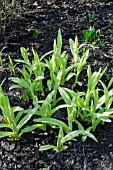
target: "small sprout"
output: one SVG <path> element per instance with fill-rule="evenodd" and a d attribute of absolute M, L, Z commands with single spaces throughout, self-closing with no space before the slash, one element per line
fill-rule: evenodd
<path fill-rule="evenodd" d="M 2 59 L 4 49 L 6 49 L 6 47 L 3 47 L 1 51 L 0 52 L 0 65 L 3 65 L 3 60 L 4 62 L 3 57 Z"/>
<path fill-rule="evenodd" d="M 40 33 L 39 30 L 35 29 L 32 30 L 32 35 L 34 39 L 37 39 Z"/>
<path fill-rule="evenodd" d="M 53 20 L 51 20 L 50 23 L 50 30 L 54 29 L 53 28 Z"/>
<path fill-rule="evenodd" d="M 14 74 L 15 77 L 15 71 L 16 63 L 15 66 L 10 56 L 8 56 L 9 60 L 9 62 L 10 62 L 8 66 L 10 70 L 12 76 Z"/>
<path fill-rule="evenodd" d="M 104 45 L 103 38 L 102 37 L 102 33 L 99 28 L 97 31 L 95 28 L 90 26 L 85 32 L 84 35 L 84 41 L 87 43 L 91 43 L 89 44 L 94 45 L 98 44 L 100 47 Z"/>
<path fill-rule="evenodd" d="M 88 24 L 92 24 L 95 23 L 93 22 L 97 20 L 97 19 L 94 15 L 88 14 L 87 20 Z"/>

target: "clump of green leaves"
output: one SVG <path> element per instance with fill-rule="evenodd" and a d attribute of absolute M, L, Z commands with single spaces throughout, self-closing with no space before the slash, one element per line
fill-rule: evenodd
<path fill-rule="evenodd" d="M 83 126 L 80 130 L 78 130 L 70 131 L 69 127 L 64 123 L 61 122 L 61 121 L 51 118 L 47 119 L 38 119 L 35 121 L 39 122 L 48 123 L 52 124 L 57 125 L 59 129 L 59 133 L 57 139 L 57 144 L 56 146 L 52 145 L 48 145 L 40 146 L 39 150 L 41 151 L 44 150 L 53 149 L 58 152 L 60 152 L 65 149 L 69 147 L 66 145 L 64 145 L 64 143 L 70 140 L 74 140 L 74 138 L 80 136 L 78 135 L 82 135 L 82 138 L 83 136 L 85 141 L 85 138 L 89 137 L 96 141 L 97 141 L 94 135 L 89 132 L 88 130 L 84 130 Z M 64 136 L 64 131 L 68 133 L 65 135 Z"/>
<path fill-rule="evenodd" d="M 32 30 L 32 35 L 34 39 L 37 39 L 40 33 L 39 30 L 35 29 Z"/>
<path fill-rule="evenodd" d="M 58 89 L 59 85 L 64 85 L 66 81 L 69 80 L 70 78 L 68 76 L 69 76 L 70 71 L 76 66 L 74 65 L 67 67 L 67 63 L 68 55 L 65 50 L 63 53 L 62 50 L 62 38 L 61 31 L 59 28 L 57 40 L 58 41 L 54 40 L 54 47 L 51 59 L 47 60 L 48 59 L 45 59 L 46 65 L 49 70 L 50 74 L 50 79 L 47 80 L 47 84 L 48 88 L 51 92 L 52 89 L 54 91 L 53 100 L 53 106 L 57 105 L 56 104 L 60 99 L 60 97 L 57 101 L 56 97 L 57 98 Z M 66 78 L 68 77 L 68 78 L 68 79 Z"/>
<path fill-rule="evenodd" d="M 11 107 L 10 104 L 9 98 L 6 96 L 4 96 L 1 85 L 0 86 L 0 108 L 2 112 L 1 111 L 0 118 L 1 120 L 0 125 L 0 129 L 4 129 L 0 133 L 0 138 L 7 137 L 8 137 L 13 140 L 17 140 L 20 139 L 21 135 L 23 134 L 31 131 L 38 127 L 37 125 L 25 126 L 34 114 L 36 112 L 37 108 L 26 110 L 18 106 L 14 107 Z M 7 128 L 7 130 L 4 130 L 5 129 L 3 128 Z"/>
<path fill-rule="evenodd" d="M 54 91 L 50 92 L 47 96 L 45 100 L 40 100 L 39 102 L 37 98 L 36 97 L 34 104 L 34 106 L 38 108 L 35 114 L 39 117 L 43 118 L 47 120 L 49 118 L 51 118 L 56 111 L 62 108 L 66 108 L 71 106 L 70 105 L 64 104 L 59 105 L 53 108 L 51 107 L 53 107 L 52 103 L 54 94 Z M 42 125 L 41 129 L 46 130 L 46 124 L 42 124 Z M 40 120 L 36 118 L 35 121 Z"/>
<path fill-rule="evenodd" d="M 22 97 L 25 101 L 29 101 L 29 98 L 30 96 L 34 103 L 36 98 L 35 95 L 37 95 L 37 92 L 41 92 L 41 95 L 44 96 L 44 93 L 42 80 L 44 79 L 44 75 L 45 65 L 41 60 L 42 60 L 44 56 L 41 56 L 43 57 L 39 59 L 38 53 L 34 51 L 33 47 L 32 50 L 34 59 L 31 62 L 29 59 L 27 51 L 25 48 L 21 48 L 21 52 L 23 59 L 21 60 L 14 60 L 19 63 L 23 63 L 24 64 L 21 70 L 20 68 L 19 71 L 20 72 L 22 76 L 21 78 L 13 77 L 8 78 L 11 80 L 16 84 L 12 86 L 11 85 L 10 90 L 16 88 L 22 88 L 24 89 L 24 93 Z"/>
<path fill-rule="evenodd" d="M 104 41 L 102 37 L 102 33 L 101 33 L 100 29 L 97 29 L 97 31 L 94 27 L 90 26 L 84 33 L 84 40 L 87 44 L 88 43 L 92 45 L 96 45 L 96 44 L 100 46 L 103 46 L 104 45 Z"/>
<path fill-rule="evenodd" d="M 80 120 L 88 124 L 92 127 L 90 128 L 94 131 L 99 123 L 107 122 L 111 122 L 111 120 L 109 119 L 113 113 L 112 103 L 113 99 L 113 89 L 109 90 L 113 82 L 113 78 L 109 81 L 108 86 L 104 86 L 106 85 L 100 80 L 102 76 L 106 70 L 106 67 L 101 73 L 101 69 L 97 72 L 95 72 L 92 74 L 90 66 L 88 66 L 87 72 L 88 78 L 87 91 L 85 92 L 81 91 L 79 92 L 75 92 L 72 90 L 65 88 L 59 87 L 59 90 L 62 97 L 66 104 L 71 105 L 73 106 L 67 109 L 68 115 L 68 123 L 72 130 L 73 124 L 74 121 L 76 124 L 76 120 Z M 98 83 L 101 83 L 103 88 L 103 90 L 98 88 Z M 101 97 L 100 92 L 103 92 L 103 94 Z"/>
<path fill-rule="evenodd" d="M 72 72 L 68 75 L 67 80 L 68 80 L 74 76 L 75 78 L 74 84 L 73 84 L 72 88 L 76 88 L 75 87 L 77 84 L 81 86 L 82 85 L 81 82 L 78 81 L 78 79 L 83 67 L 86 63 L 87 58 L 88 60 L 89 53 L 89 49 L 85 49 L 82 54 L 81 57 L 79 53 L 81 48 L 85 45 L 81 44 L 83 45 L 79 45 L 77 36 L 76 35 L 75 40 L 74 42 L 72 39 L 69 39 L 70 49 L 73 56 L 73 60 L 74 66 L 73 64 L 74 68 L 74 72 Z"/>
<path fill-rule="evenodd" d="M 56 100 L 58 91 L 58 87 L 60 86 L 64 86 L 66 82 L 70 80 L 73 77 L 75 77 L 75 79 L 73 87 L 77 86 L 75 85 L 77 84 L 82 85 L 80 84 L 82 83 L 78 82 L 78 78 L 83 67 L 86 63 L 87 57 L 88 59 L 89 50 L 85 50 L 85 52 L 80 56 L 79 54 L 80 50 L 83 46 L 84 45 L 79 45 L 77 36 L 76 35 L 75 41 L 71 39 L 69 39 L 70 47 L 71 52 L 73 57 L 72 62 L 73 63 L 69 66 L 67 66 L 68 59 L 68 55 L 66 51 L 62 52 L 62 38 L 61 31 L 59 28 L 57 40 L 58 41 L 54 40 L 54 48 L 53 53 L 51 59 L 47 60 L 46 58 L 45 60 L 47 64 L 47 68 L 49 69 L 50 74 L 50 78 L 51 79 L 47 80 L 47 84 L 48 88 L 50 91 L 53 90 L 55 91 L 53 98 L 53 101 L 56 102 L 52 104 L 55 105 L 61 99 Z"/>
<path fill-rule="evenodd" d="M 27 101 L 31 101 L 32 109 L 25 110 L 19 106 L 15 107 L 11 107 L 10 102 L 8 97 L 3 94 L 2 87 L 3 81 L 0 87 L 0 106 L 1 112 L 0 116 L 1 120 L 0 127 L 2 130 L 0 134 L 0 138 L 5 137 L 9 137 L 14 140 L 18 140 L 23 133 L 29 132 L 37 128 L 47 131 L 47 126 L 51 126 L 51 128 L 58 129 L 59 133 L 57 137 L 57 144 L 53 145 L 49 145 L 41 146 L 39 150 L 55 149 L 58 153 L 69 146 L 64 144 L 70 140 L 75 140 L 76 137 L 81 136 L 83 142 L 89 137 L 96 141 L 97 141 L 96 137 L 92 133 L 100 123 L 104 124 L 104 122 L 111 122 L 111 118 L 113 118 L 113 109 L 112 105 L 113 101 L 113 91 L 112 87 L 113 81 L 113 76 L 109 81 L 107 85 L 102 82 L 102 76 L 105 75 L 107 68 L 102 70 L 101 68 L 97 71 L 93 72 L 90 66 L 87 67 L 87 84 L 85 90 L 77 91 L 76 89 L 77 85 L 82 86 L 83 80 L 82 83 L 79 80 L 80 74 L 84 66 L 87 62 L 87 60 L 89 53 L 89 49 L 85 49 L 83 44 L 79 45 L 77 36 L 76 35 L 75 40 L 69 39 L 69 43 L 72 56 L 72 63 L 68 66 L 68 55 L 67 51 L 62 51 L 62 39 L 61 30 L 59 29 L 58 33 L 57 40 L 54 40 L 53 50 L 45 54 L 41 57 L 39 57 L 37 52 L 32 48 L 32 53 L 33 57 L 31 60 L 29 57 L 28 52 L 25 48 L 21 47 L 22 59 L 16 60 L 17 64 L 21 63 L 21 69 L 18 69 L 21 77 L 12 77 L 8 78 L 14 83 L 9 89 L 22 88 L 24 92 L 22 98 Z M 65 122 L 53 117 L 57 110 L 59 110 L 62 118 L 62 110 L 66 113 L 67 119 Z M 89 39 L 87 39 L 88 44 L 89 41 L 99 43 L 98 35 L 99 36 L 98 32 L 95 39 L 95 32 L 94 35 L 88 35 Z M 10 67 L 9 67 L 13 74 L 15 73 L 14 70 L 15 66 L 12 61 L 11 57 L 9 57 L 10 63 Z M 34 119 L 29 127 L 28 123 L 34 115 Z M 71 79 L 72 78 L 70 89 L 67 85 Z M 48 78 L 45 77 L 46 70 L 48 73 Z M 87 129 L 83 126 L 87 124 Z M 46 84 L 46 92 L 44 88 Z"/>
<path fill-rule="evenodd" d="M 33 54 L 34 58 L 31 63 L 30 59 L 29 61 L 27 50 L 25 48 L 21 48 L 21 52 L 23 59 L 24 60 L 16 60 L 16 62 L 24 64 L 22 69 L 20 70 L 19 68 L 19 72 L 22 74 L 22 78 L 13 77 L 9 78 L 17 85 L 10 86 L 10 90 L 14 88 L 22 88 L 24 89 L 24 93 L 22 97 L 25 100 L 29 101 L 29 97 L 31 97 L 34 103 L 36 98 L 37 92 L 41 92 L 42 96 L 44 96 L 43 84 L 44 74 L 45 68 L 48 68 L 50 75 L 50 79 L 47 80 L 47 86 L 49 90 L 50 91 L 54 91 L 52 103 L 54 107 L 60 99 L 59 97 L 57 101 L 58 87 L 61 86 L 59 85 L 64 86 L 67 80 L 68 82 L 74 75 L 75 79 L 75 82 L 73 86 L 74 86 L 75 88 L 76 84 L 80 84 L 80 82 L 78 82 L 78 78 L 81 71 L 83 67 L 86 63 L 86 61 L 88 57 L 89 50 L 86 50 L 80 58 L 79 53 L 79 49 L 82 48 L 82 45 L 80 46 L 79 47 L 77 35 L 74 42 L 71 38 L 69 41 L 70 43 L 70 47 L 73 57 L 73 64 L 67 67 L 68 55 L 66 51 L 62 52 L 62 38 L 61 31 L 59 28 L 57 40 L 58 41 L 54 40 L 54 42 L 53 51 L 46 54 L 39 59 L 38 53 L 33 50 L 35 49 L 32 49 Z M 52 53 L 51 59 L 49 58 L 50 59 L 45 58 L 47 54 L 48 55 L 51 54 Z M 44 58 L 45 62 L 41 60 L 43 60 Z M 13 66 L 12 63 L 11 66 Z"/>

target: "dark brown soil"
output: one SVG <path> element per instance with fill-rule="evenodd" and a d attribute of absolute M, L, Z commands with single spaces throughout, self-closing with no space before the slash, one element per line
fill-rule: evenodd
<path fill-rule="evenodd" d="M 8 55 L 10 55 L 12 59 L 21 59 L 20 47 L 25 47 L 30 53 L 33 46 L 36 51 L 37 50 L 40 56 L 46 52 L 50 51 L 53 47 L 53 41 L 57 36 L 58 29 L 61 28 L 63 39 L 63 49 L 69 51 L 69 38 L 74 39 L 77 34 L 80 43 L 84 42 L 83 37 L 83 32 L 91 25 L 95 26 L 96 29 L 101 29 L 105 42 L 103 47 L 99 47 L 98 44 L 95 49 L 91 50 L 88 62 L 91 66 L 93 70 L 97 70 L 101 67 L 102 69 L 108 66 L 107 72 L 107 76 L 104 77 L 104 81 L 107 82 L 113 75 L 113 2 L 105 3 L 99 3 L 91 2 L 83 0 L 38 0 L 30 0 L 29 2 L 23 1 L 22 6 L 22 11 L 21 15 L 17 18 L 12 20 L 11 24 L 7 28 L 4 37 L 1 37 L 0 42 L 0 49 L 5 46 L 7 47 L 4 51 L 3 57 L 5 60 L 4 65 L 0 67 L 0 82 L 5 78 L 7 78 L 5 83 L 3 87 L 4 93 L 9 96 L 12 106 L 20 105 L 26 108 L 30 106 L 24 106 L 24 103 L 22 103 L 17 95 L 9 93 L 8 89 L 12 83 L 7 80 L 11 76 L 8 67 Z M 30 133 L 23 135 L 21 140 L 16 142 L 11 142 L 4 138 L 0 140 L 0 169 L 3 170 L 45 170 L 50 170 L 59 170 L 63 169 L 68 170 L 113 170 L 113 123 L 106 123 L 104 126 L 100 125 L 95 132 L 95 135 L 98 141 L 98 143 L 90 139 L 83 143 L 78 139 L 75 141 L 71 141 L 66 144 L 70 147 L 60 153 L 57 153 L 51 150 L 42 152 L 39 152 L 38 148 L 42 144 L 55 144 L 55 133 L 52 129 L 48 129 L 48 132 L 44 132 L 40 130 Z M 40 33 L 37 39 L 34 39 L 32 35 L 32 29 L 37 29 Z M 88 15 L 91 14 L 96 17 L 96 20 L 91 24 L 88 23 Z M 86 76 L 86 72 L 82 71 L 81 79 Z M 69 56 L 71 60 L 70 51 Z"/>

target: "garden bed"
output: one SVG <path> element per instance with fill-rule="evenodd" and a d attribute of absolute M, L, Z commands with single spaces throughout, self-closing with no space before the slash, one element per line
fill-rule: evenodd
<path fill-rule="evenodd" d="M 17 59 L 22 59 L 20 49 L 20 47 L 25 47 L 29 54 L 30 59 L 32 59 L 32 46 L 37 51 L 40 57 L 47 52 L 51 51 L 53 48 L 53 42 L 57 37 L 59 28 L 61 29 L 63 44 L 63 50 L 68 51 L 68 62 L 70 66 L 72 55 L 69 46 L 69 40 L 70 38 L 74 40 L 77 34 L 79 43 L 80 44 L 84 43 L 84 33 L 91 25 L 102 31 L 102 38 L 104 41 L 101 47 L 98 43 L 94 45 L 94 48 L 90 48 L 89 56 L 87 60 L 87 64 L 83 67 L 80 78 L 80 81 L 84 83 L 82 87 L 77 86 L 77 91 L 82 90 L 84 91 L 86 84 L 83 80 L 87 79 L 87 74 L 86 70 L 88 65 L 90 65 L 93 72 L 99 70 L 100 67 L 103 70 L 107 65 L 107 70 L 102 80 L 106 84 L 108 83 L 111 77 L 113 77 L 113 2 L 105 3 L 98 3 L 81 0 L 61 1 L 63 0 L 38 0 L 40 1 L 30 0 L 32 1 L 22 3 L 22 10 L 18 17 L 12 20 L 9 26 L 6 28 L 5 35 L 0 38 L 0 49 L 6 46 L 3 52 L 3 65 L 0 66 L 0 83 L 5 77 L 6 79 L 3 85 L 3 91 L 5 95 L 9 97 L 11 106 L 20 106 L 26 109 L 32 108 L 31 102 L 25 102 L 19 98 L 23 90 L 15 90 L 9 91 L 9 87 L 13 84 L 8 78 L 12 76 L 8 67 L 9 62 L 8 55 L 14 60 Z M 40 145 L 49 144 L 56 145 L 56 137 L 59 131 L 47 126 L 47 131 L 37 129 L 29 133 L 23 134 L 20 140 L 14 142 L 4 138 L 0 139 L 0 169 L 7 170 L 19 169 L 26 170 L 48 169 L 52 170 L 63 169 L 69 170 L 74 169 L 80 170 L 84 169 L 91 170 L 95 169 L 98 170 L 113 170 L 113 122 L 110 123 L 100 124 L 97 128 L 94 134 L 98 141 L 96 142 L 88 137 L 85 142 L 81 142 L 81 138 L 77 138 L 77 141 L 71 140 L 67 142 L 68 148 L 59 153 L 52 150 L 43 151 L 39 151 Z M 58 111 L 54 116 L 65 122 L 67 121 L 64 110 L 63 115 Z M 72 83 L 68 82 L 67 87 Z M 40 35 L 36 36 L 36 31 Z M 46 77 L 49 76 L 47 71 Z M 17 76 L 18 71 L 16 73 Z"/>

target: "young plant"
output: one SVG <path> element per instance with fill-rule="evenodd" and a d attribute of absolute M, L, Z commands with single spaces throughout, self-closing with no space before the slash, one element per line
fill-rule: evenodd
<path fill-rule="evenodd" d="M 58 32 L 57 43 L 55 39 L 54 41 L 54 48 L 52 56 L 53 57 L 49 60 L 45 59 L 47 66 L 48 70 L 49 68 L 50 74 L 50 78 L 47 82 L 48 89 L 51 91 L 52 90 L 56 91 L 55 92 L 53 98 L 53 102 L 54 100 L 53 106 L 57 105 L 55 104 L 61 99 L 56 100 L 58 91 L 58 87 L 61 85 L 62 87 L 65 83 L 65 82 L 70 80 L 74 73 L 72 73 L 72 70 L 76 67 L 76 63 L 73 64 L 67 67 L 68 54 L 67 54 L 65 50 L 62 54 L 61 52 L 62 48 L 62 37 L 60 29 L 59 30 Z"/>
<path fill-rule="evenodd" d="M 37 125 L 25 126 L 31 118 L 35 113 L 37 109 L 37 108 L 25 110 L 22 108 L 18 106 L 14 107 L 11 107 L 10 104 L 8 97 L 3 94 L 2 88 L 0 85 L 0 108 L 2 112 L 2 114 L 0 116 L 1 121 L 0 124 L 0 129 L 2 129 L 4 130 L 0 132 L 0 138 L 7 137 L 8 137 L 13 140 L 19 140 L 22 135 L 23 134 L 31 131 L 37 128 L 38 127 L 40 127 L 40 125 Z"/>
<path fill-rule="evenodd" d="M 95 23 L 93 22 L 97 20 L 97 19 L 94 15 L 88 14 L 87 20 L 88 24 L 92 24 Z"/>
<path fill-rule="evenodd" d="M 15 70 L 16 64 L 14 64 L 10 56 L 8 56 L 9 60 L 9 62 L 10 62 L 8 66 L 10 70 L 12 76 L 13 74 L 15 77 Z"/>
<path fill-rule="evenodd" d="M 73 139 L 74 138 L 78 136 L 83 132 L 79 130 L 68 133 L 65 137 L 64 135 L 64 131 L 63 133 L 62 127 L 60 127 L 59 134 L 57 138 L 58 138 L 57 141 L 57 145 L 56 146 L 52 145 L 48 145 L 40 146 L 39 151 L 41 151 L 51 149 L 55 150 L 57 152 L 61 152 L 63 150 L 68 148 L 68 146 L 63 144 L 68 141 Z"/>
<path fill-rule="evenodd" d="M 26 101 L 30 102 L 29 101 L 29 97 L 33 100 L 34 100 L 35 94 L 39 89 L 38 88 L 38 80 L 42 79 L 44 77 L 39 77 L 36 79 L 32 80 L 30 75 L 29 74 L 24 67 L 21 71 L 20 69 L 21 74 L 22 72 L 23 78 L 11 77 L 8 79 L 11 80 L 15 83 L 17 84 L 15 85 L 13 85 L 8 89 L 11 90 L 15 88 L 23 88 L 24 90 L 24 94 L 20 97 L 22 98 Z"/>
<path fill-rule="evenodd" d="M 53 91 L 51 92 L 47 95 L 47 96 L 45 100 L 39 100 L 41 101 L 35 100 L 36 101 L 32 104 L 34 104 L 34 106 L 38 108 L 38 109 L 35 114 L 39 117 L 40 116 L 42 118 L 47 118 L 45 119 L 51 118 L 56 111 L 62 108 L 67 108 L 72 106 L 65 104 L 59 105 L 53 108 L 52 109 L 52 105 L 53 99 L 52 99 L 54 95 L 54 91 Z M 46 124 L 42 124 L 44 130 L 46 130 Z M 35 121 L 37 120 L 39 119 L 35 119 Z"/>
<path fill-rule="evenodd" d="M 113 108 L 111 108 L 113 99 L 112 94 L 113 96 L 113 89 L 109 90 L 113 82 L 113 77 L 110 81 L 108 85 L 108 87 L 106 87 L 104 83 L 100 80 L 103 74 L 105 73 L 106 69 L 106 67 L 101 73 L 101 69 L 97 72 L 95 72 L 92 74 L 90 66 L 89 65 L 87 71 L 88 77 L 88 81 L 87 88 L 86 92 L 75 92 L 69 89 L 65 88 L 59 87 L 59 91 L 62 97 L 66 104 L 71 105 L 73 106 L 67 109 L 68 113 L 68 124 L 71 129 L 72 129 L 73 122 L 74 122 L 79 119 L 80 120 L 90 125 L 91 125 L 93 131 L 94 131 L 99 123 L 108 122 L 112 121 L 108 118 L 112 117 L 113 112 Z M 98 83 L 101 83 L 104 90 L 100 89 L 97 87 Z M 101 96 L 100 97 L 100 92 L 103 91 L 103 95 Z"/>
<path fill-rule="evenodd" d="M 94 45 L 98 44 L 99 46 L 103 46 L 104 44 L 104 42 L 102 38 L 102 34 L 99 28 L 97 31 L 95 28 L 90 26 L 86 31 L 84 34 L 84 41 L 87 43 L 91 43 L 89 44 Z"/>
<path fill-rule="evenodd" d="M 17 84 L 12 86 L 11 85 L 10 90 L 16 88 L 22 88 L 24 89 L 24 93 L 22 97 L 26 100 L 29 101 L 29 97 L 31 97 L 33 101 L 35 97 L 36 94 L 37 96 L 37 92 L 41 92 L 41 95 L 44 96 L 43 84 L 42 81 L 44 78 L 44 76 L 45 64 L 42 62 L 41 61 L 44 57 L 50 53 L 50 52 L 46 54 L 39 59 L 38 53 L 33 50 L 35 49 L 32 49 L 33 54 L 34 58 L 31 63 L 28 57 L 27 50 L 25 48 L 21 48 L 21 52 L 23 59 L 24 60 L 16 60 L 16 62 L 21 63 L 25 64 L 24 65 L 22 69 L 19 69 L 20 74 L 21 72 L 22 78 L 12 77 L 8 78 L 11 80 L 15 83 Z"/>
<path fill-rule="evenodd" d="M 72 133 L 71 132 L 71 131 L 67 125 L 63 122 L 59 120 L 52 118 L 37 118 L 39 119 L 34 119 L 34 121 L 40 123 L 38 122 L 48 124 L 52 126 L 54 125 L 55 127 L 53 128 L 59 128 L 59 133 L 57 142 L 57 146 L 51 145 L 47 145 L 41 146 L 39 150 L 41 151 L 44 150 L 53 149 L 57 151 L 58 152 L 62 151 L 62 150 L 67 148 L 67 146 L 63 145 L 65 142 L 70 140 L 77 136 L 80 136 L 78 135 L 82 132 L 80 131 L 76 131 Z M 69 134 L 64 137 L 64 132 L 62 131 L 66 131 L 65 132 Z"/>
<path fill-rule="evenodd" d="M 32 35 L 34 39 L 37 39 L 40 33 L 37 29 L 33 29 L 32 31 Z"/>
<path fill-rule="evenodd" d="M 3 52 L 6 47 L 3 47 L 1 51 L 0 52 L 0 65 L 3 65 L 3 61 L 4 61 L 2 57 L 3 53 Z"/>
<path fill-rule="evenodd" d="M 84 46 L 83 44 L 79 46 L 78 39 L 76 35 L 75 40 L 74 42 L 72 39 L 69 39 L 70 46 L 71 52 L 73 56 L 73 62 L 75 66 L 74 69 L 74 73 L 71 73 L 67 76 L 70 78 L 74 76 L 75 78 L 75 79 L 74 83 L 72 87 L 73 89 L 76 85 L 77 84 L 82 85 L 81 82 L 78 81 L 79 76 L 83 67 L 86 63 L 86 61 L 89 55 L 89 49 L 85 49 L 81 57 L 79 55 L 80 49 Z"/>
<path fill-rule="evenodd" d="M 60 152 L 65 149 L 69 148 L 68 147 L 67 145 L 64 145 L 64 143 L 70 140 L 75 140 L 74 138 L 79 136 L 80 135 L 84 136 L 85 137 L 89 137 L 96 141 L 97 141 L 94 135 L 89 132 L 88 131 L 88 130 L 85 131 L 84 129 L 80 130 L 76 130 L 71 132 L 69 132 L 64 136 L 63 128 L 61 125 L 59 128 L 59 134 L 57 138 L 57 144 L 56 146 L 52 145 L 48 145 L 40 146 L 39 150 L 41 151 L 44 150 L 53 149 L 58 152 Z M 45 120 L 45 122 L 49 122 L 47 121 Z M 42 121 L 44 121 L 43 119 Z M 54 123 L 54 120 L 53 121 Z M 52 124 L 52 121 L 51 122 Z"/>
<path fill-rule="evenodd" d="M 76 98 L 77 100 L 78 93 L 76 93 L 72 90 L 65 88 L 59 86 L 59 91 L 62 98 L 66 104 L 72 106 L 68 108 L 67 107 L 68 119 L 68 125 L 71 131 L 73 131 L 73 123 L 76 119 L 76 108 L 77 110 L 74 99 Z M 83 95 L 79 93 L 80 96 Z"/>

